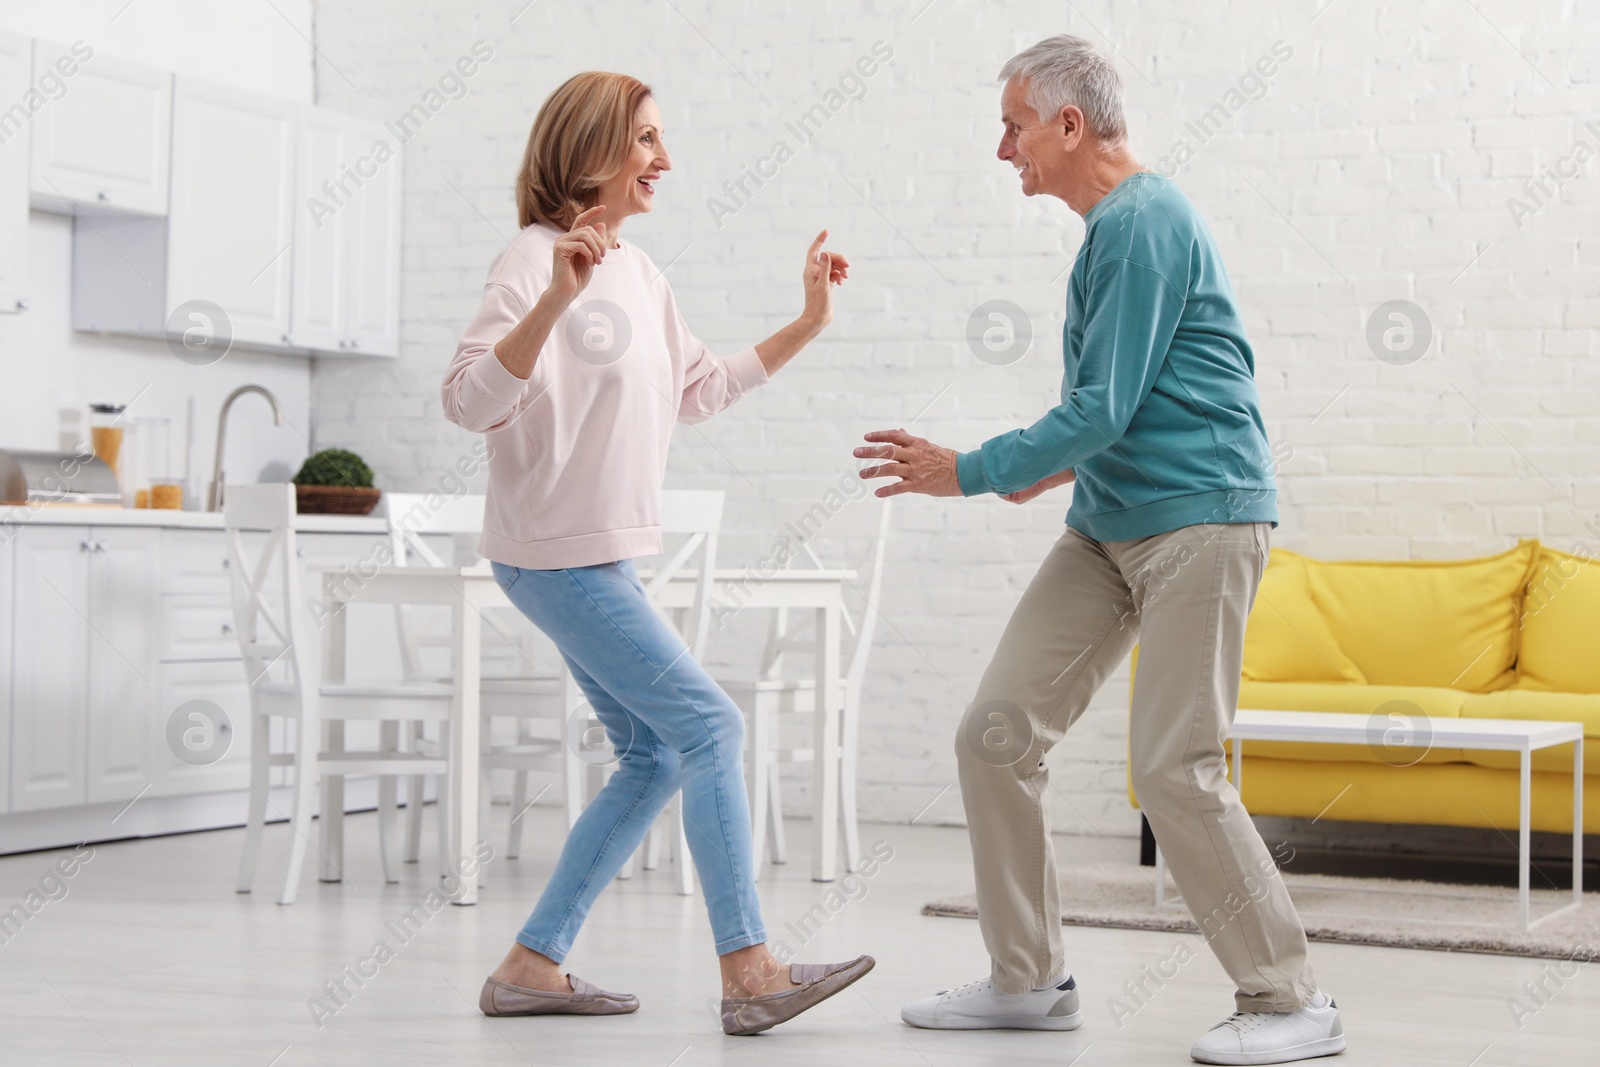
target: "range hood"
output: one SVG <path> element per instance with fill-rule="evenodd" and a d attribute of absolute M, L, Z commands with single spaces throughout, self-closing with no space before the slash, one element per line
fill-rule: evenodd
<path fill-rule="evenodd" d="M 0 449 L 0 504 L 76 504 L 121 506 L 122 497 L 114 472 L 105 462 L 92 454 L 68 452 L 29 451 Z"/>

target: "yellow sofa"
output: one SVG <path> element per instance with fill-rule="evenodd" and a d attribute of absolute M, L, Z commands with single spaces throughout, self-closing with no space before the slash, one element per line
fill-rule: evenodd
<path fill-rule="evenodd" d="M 1322 561 L 1274 548 L 1248 623 L 1238 706 L 1251 709 L 1324 711 L 1375 717 L 1374 743 L 1368 746 L 1246 742 L 1243 800 L 1253 814 L 1359 821 L 1489 827 L 1514 831 L 1518 824 L 1518 754 L 1435 748 L 1427 743 L 1428 724 L 1433 719 L 1480 718 L 1577 721 L 1585 725 L 1584 831 L 1600 833 L 1600 563 L 1527 541 L 1493 557 L 1453 561 Z M 1532 829 L 1572 832 L 1572 747 L 1560 746 L 1533 755 Z"/>

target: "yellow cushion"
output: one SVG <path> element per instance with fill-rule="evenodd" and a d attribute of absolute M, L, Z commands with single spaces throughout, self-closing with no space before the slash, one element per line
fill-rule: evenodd
<path fill-rule="evenodd" d="M 1577 694 L 1544 692 L 1519 688 L 1511 688 L 1494 693 L 1468 696 L 1460 711 L 1461 718 L 1565 721 L 1582 723 L 1585 739 L 1584 767 L 1586 775 L 1600 773 L 1600 694 Z M 1570 744 L 1535 751 L 1531 762 L 1534 770 L 1571 773 L 1573 752 Z M 1466 759 L 1475 765 L 1514 769 L 1519 767 L 1519 753 L 1465 750 Z"/>
<path fill-rule="evenodd" d="M 1284 550 L 1273 548 L 1250 615 L 1244 640 L 1243 677 L 1248 680 L 1272 682 L 1317 681 L 1363 683 L 1366 679 L 1337 642 L 1310 595 L 1306 558 Z"/>
<path fill-rule="evenodd" d="M 1597 634 L 1600 630 L 1600 565 L 1580 556 L 1540 547 L 1523 604 L 1521 642 L 1518 665 L 1518 687 L 1570 693 L 1600 694 L 1600 650 L 1597 646 Z"/>
<path fill-rule="evenodd" d="M 1242 681 L 1238 707 L 1261 710 L 1333 712 L 1366 717 L 1371 725 L 1369 744 L 1343 745 L 1296 742 L 1246 742 L 1243 749 L 1247 758 L 1258 757 L 1324 762 L 1382 763 L 1392 765 L 1460 762 L 1465 758 L 1460 748 L 1439 748 L 1432 745 L 1427 734 L 1429 720 L 1456 718 L 1469 694 L 1448 688 L 1359 685 L 1340 683 L 1288 683 Z"/>
<path fill-rule="evenodd" d="M 1531 539 L 1506 552 L 1488 558 L 1454 561 L 1308 562 L 1311 593 L 1337 641 L 1372 684 L 1443 687 L 1482 693 L 1505 687 L 1514 681 L 1521 597 L 1539 544 Z"/>

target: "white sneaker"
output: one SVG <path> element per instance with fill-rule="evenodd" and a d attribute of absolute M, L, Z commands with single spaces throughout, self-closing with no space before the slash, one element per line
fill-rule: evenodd
<path fill-rule="evenodd" d="M 908 1024 L 923 1028 L 968 1030 L 985 1029 L 1073 1030 L 1083 1022 L 1075 980 L 1069 975 L 1065 981 L 1053 988 L 1013 995 L 1000 992 L 987 978 L 916 1000 L 902 1008 L 901 1017 Z"/>
<path fill-rule="evenodd" d="M 1337 1054 L 1345 1051 L 1346 1043 L 1336 1005 L 1327 995 L 1318 991 L 1306 1007 L 1291 1013 L 1237 1012 L 1211 1029 L 1196 1042 L 1191 1050 L 1192 1059 L 1201 1063 L 1229 1065 L 1275 1064 Z"/>

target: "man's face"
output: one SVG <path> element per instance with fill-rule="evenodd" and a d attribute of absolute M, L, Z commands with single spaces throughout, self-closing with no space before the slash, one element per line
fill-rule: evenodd
<path fill-rule="evenodd" d="M 1010 163 L 1017 169 L 1023 194 L 1033 196 L 1052 187 L 1055 170 L 1059 168 L 1064 147 L 1062 130 L 1056 120 L 1044 121 L 1025 99 L 1026 83 L 1020 79 L 1012 79 L 1004 86 L 1001 99 L 1003 132 L 997 153 L 999 159 Z"/>

